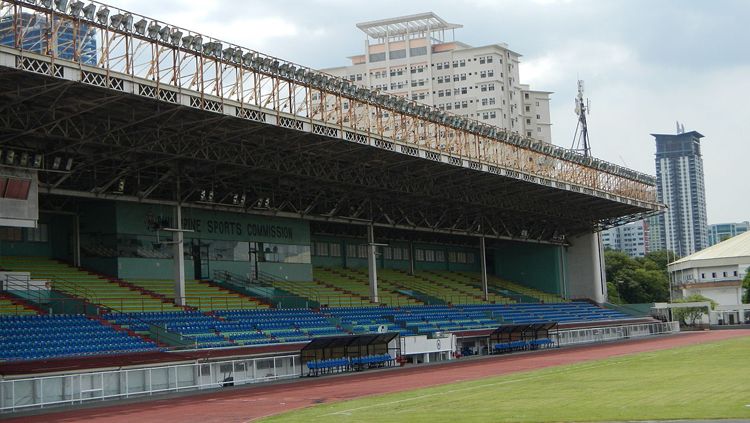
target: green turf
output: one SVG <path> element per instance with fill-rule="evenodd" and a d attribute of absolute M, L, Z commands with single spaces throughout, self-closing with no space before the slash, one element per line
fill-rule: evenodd
<path fill-rule="evenodd" d="M 266 422 L 344 421 L 349 422 L 475 422 L 614 421 L 656 419 L 714 419 L 727 418 L 750 419 L 750 336 L 731 340 L 614 358 L 410 391 L 317 406 L 268 418 Z"/>

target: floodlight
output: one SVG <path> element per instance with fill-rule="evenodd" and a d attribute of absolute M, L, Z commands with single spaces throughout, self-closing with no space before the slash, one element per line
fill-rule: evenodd
<path fill-rule="evenodd" d="M 133 26 L 133 16 L 129 13 L 124 16 L 124 17 L 121 23 L 121 28 L 126 31 L 128 32 L 132 32 Z"/>
<path fill-rule="evenodd" d="M 182 38 L 183 33 L 177 29 L 175 28 L 171 34 L 170 35 L 171 43 L 175 45 L 179 45 L 180 41 Z"/>
<path fill-rule="evenodd" d="M 242 62 L 245 66 L 250 67 L 254 66 L 253 65 L 253 53 L 251 52 L 246 52 L 242 57 Z"/>
<path fill-rule="evenodd" d="M 70 4 L 70 14 L 73 16 L 78 17 L 83 9 L 84 5 L 85 4 L 81 1 L 75 1 Z"/>
<path fill-rule="evenodd" d="M 152 21 L 150 25 L 148 27 L 148 37 L 152 39 L 156 39 L 160 34 L 161 29 L 159 25 L 155 22 Z"/>
<path fill-rule="evenodd" d="M 185 48 L 191 48 L 192 45 L 194 41 L 194 36 L 189 35 L 182 38 L 182 47 Z"/>
<path fill-rule="evenodd" d="M 243 193 L 240 198 L 240 205 L 244 206 L 246 202 L 246 195 L 247 194 Z"/>
<path fill-rule="evenodd" d="M 202 46 L 203 48 L 202 42 L 202 38 L 199 36 L 194 36 L 192 40 L 192 49 L 199 53 L 202 52 Z"/>
<path fill-rule="evenodd" d="M 145 19 L 140 19 L 139 21 L 134 24 L 135 32 L 139 35 L 145 35 L 147 25 L 148 21 Z"/>
<path fill-rule="evenodd" d="M 64 13 L 67 11 L 68 1 L 69 0 L 54 0 L 54 3 L 57 10 Z"/>
<path fill-rule="evenodd" d="M 29 157 L 29 153 L 27 152 L 22 152 L 20 156 L 19 165 L 25 167 L 28 165 Z"/>
<path fill-rule="evenodd" d="M 214 198 L 214 193 L 213 189 L 208 192 L 208 200 L 209 202 L 213 202 Z"/>
<path fill-rule="evenodd" d="M 205 55 L 210 55 L 218 57 L 221 57 L 221 54 L 223 46 L 220 42 L 209 42 L 202 45 L 202 49 Z"/>
<path fill-rule="evenodd" d="M 206 194 L 207 194 L 205 189 L 200 191 L 200 201 L 206 201 Z"/>
<path fill-rule="evenodd" d="M 68 158 L 66 162 L 65 169 L 66 171 L 70 171 L 72 169 L 73 163 L 73 158 Z"/>
<path fill-rule="evenodd" d="M 238 194 L 234 194 L 233 197 L 232 202 L 234 205 L 238 205 L 239 203 L 239 196 Z"/>
<path fill-rule="evenodd" d="M 63 159 L 59 156 L 58 156 L 53 159 L 52 168 L 54 170 L 58 170 L 60 167 L 62 160 Z"/>
<path fill-rule="evenodd" d="M 33 160 L 32 165 L 33 168 L 37 168 L 37 169 L 41 167 L 43 157 L 42 154 L 38 153 L 36 153 Z"/>
<path fill-rule="evenodd" d="M 235 48 L 231 47 L 228 47 L 222 51 L 223 57 L 224 57 L 228 60 L 234 60 L 235 50 L 236 52 Z"/>
<path fill-rule="evenodd" d="M 95 15 L 96 10 L 96 6 L 94 4 L 90 4 L 82 8 L 84 17 L 88 20 L 93 20 Z"/>
<path fill-rule="evenodd" d="M 169 26 L 165 26 L 160 29 L 159 28 L 158 35 L 161 42 L 167 43 L 169 40 L 171 29 Z"/>
<path fill-rule="evenodd" d="M 117 191 L 115 192 L 119 193 L 123 193 L 124 192 L 125 184 L 126 182 L 124 178 L 121 178 L 118 182 Z"/>
<path fill-rule="evenodd" d="M 110 10 L 108 8 L 104 7 L 105 8 L 100 8 L 98 12 L 96 13 L 96 17 L 99 24 L 106 25 Z M 89 6 L 93 6 L 93 3 L 92 5 Z"/>
<path fill-rule="evenodd" d="M 235 63 L 242 63 L 243 59 L 243 53 L 241 48 L 236 48 L 231 58 Z"/>
<path fill-rule="evenodd" d="M 7 150 L 6 153 L 6 164 L 11 165 L 13 165 L 15 161 L 15 151 L 11 150 Z"/>

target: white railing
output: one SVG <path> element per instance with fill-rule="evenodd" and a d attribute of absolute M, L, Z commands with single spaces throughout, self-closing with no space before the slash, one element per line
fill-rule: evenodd
<path fill-rule="evenodd" d="M 301 372 L 299 354 L 272 357 L 185 364 L 133 369 L 127 369 L 18 379 L 0 380 L 0 412 L 9 412 L 60 405 L 79 404 L 89 401 L 144 396 L 159 393 L 218 388 L 223 386 L 249 384 L 289 378 L 299 377 Z"/>
<path fill-rule="evenodd" d="M 679 322 L 661 322 L 657 323 L 648 323 L 620 326 L 587 328 L 579 329 L 561 330 L 555 333 L 560 346 L 609 341 L 672 333 L 676 333 L 680 331 Z"/>

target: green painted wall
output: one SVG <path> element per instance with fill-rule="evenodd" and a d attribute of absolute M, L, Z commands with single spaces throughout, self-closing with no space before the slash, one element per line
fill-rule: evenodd
<path fill-rule="evenodd" d="M 309 225 L 307 221 L 236 213 L 232 213 L 199 209 L 182 208 L 183 228 L 195 230 L 185 236 L 203 239 L 266 242 L 289 244 L 309 245 L 310 239 Z M 157 206 L 128 203 L 117 203 L 117 232 L 123 234 L 146 235 L 156 235 L 150 225 L 157 222 L 166 223 L 166 226 L 177 227 L 173 221 L 174 208 L 169 206 Z"/>
<path fill-rule="evenodd" d="M 442 250 L 444 254 L 445 260 L 440 262 L 415 261 L 415 270 L 442 270 L 478 272 L 480 268 L 478 249 L 447 245 L 420 243 L 414 243 L 414 250 L 419 249 Z M 366 239 L 352 238 L 342 238 L 314 235 L 312 241 L 336 243 L 341 244 L 342 257 L 318 256 L 312 255 L 312 262 L 314 266 L 335 267 L 366 268 L 368 264 L 367 258 L 351 257 L 343 257 L 346 253 L 348 244 L 359 245 L 366 243 Z M 377 262 L 378 268 L 409 270 L 409 259 L 398 260 L 385 258 L 384 254 L 378 254 Z M 453 251 L 474 254 L 474 263 L 448 263 L 448 253 Z M 397 241 L 378 240 L 378 243 L 386 243 L 391 247 L 409 248 L 409 242 Z"/>
<path fill-rule="evenodd" d="M 499 277 L 547 292 L 560 294 L 560 288 L 562 279 L 560 251 L 561 247 L 549 245 L 515 242 L 507 242 L 495 247 L 491 251 L 494 260 L 495 274 Z"/>
<path fill-rule="evenodd" d="M 41 224 L 47 225 L 47 242 L 22 240 L 23 241 L 0 241 L 0 255 L 17 256 L 34 256 L 49 257 L 68 261 L 72 260 L 73 252 L 74 216 L 48 213 L 40 213 L 39 222 Z M 27 230 L 23 228 L 24 237 Z"/>

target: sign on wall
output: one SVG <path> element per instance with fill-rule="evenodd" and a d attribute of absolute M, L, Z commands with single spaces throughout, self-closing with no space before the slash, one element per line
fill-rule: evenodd
<path fill-rule="evenodd" d="M 293 244 L 309 244 L 310 238 L 308 222 L 300 220 L 196 209 L 183 207 L 182 212 L 182 228 L 195 231 L 185 236 L 206 239 L 270 242 Z M 153 235 L 158 228 L 173 228 L 177 226 L 174 220 L 174 208 L 165 206 L 119 203 L 117 209 L 118 233 Z"/>

